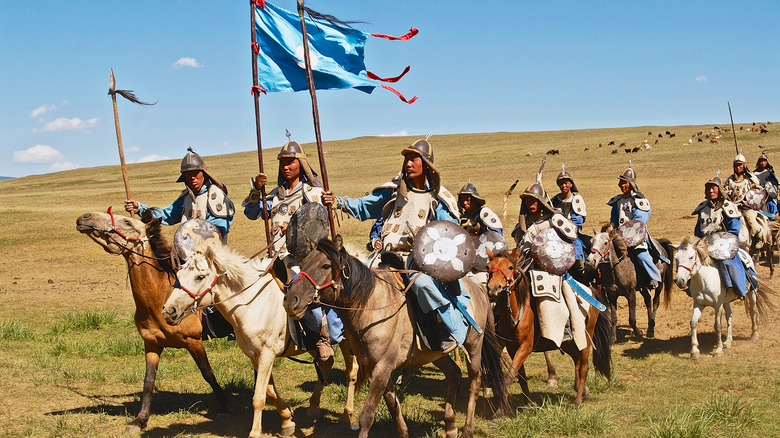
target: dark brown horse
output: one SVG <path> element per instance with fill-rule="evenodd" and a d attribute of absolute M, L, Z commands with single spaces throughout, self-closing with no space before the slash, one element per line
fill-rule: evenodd
<path fill-rule="evenodd" d="M 167 325 L 162 316 L 162 309 L 173 288 L 175 277 L 170 261 L 170 247 L 161 232 L 160 220 L 145 215 L 144 222 L 125 216 L 114 216 L 109 208 L 108 213 L 96 212 L 82 214 L 77 220 L 77 230 L 85 234 L 111 254 L 124 256 L 127 264 L 129 279 L 136 308 L 134 318 L 137 329 L 144 342 L 146 369 L 140 410 L 136 418 L 126 426 L 126 433 L 137 433 L 146 426 L 150 413 L 151 397 L 161 353 L 166 347 L 186 349 L 194 359 L 203 377 L 212 388 L 218 400 L 220 412 L 229 412 L 226 394 L 218 383 L 207 357 L 202 340 L 201 318 L 189 318 L 179 326 Z"/>
<path fill-rule="evenodd" d="M 488 253 L 490 260 L 488 264 L 488 292 L 495 305 L 497 336 L 505 342 L 507 350 L 512 358 L 511 366 L 505 376 L 505 384 L 509 385 L 517 375 L 524 395 L 531 401 L 524 365 L 525 361 L 532 351 L 549 351 L 557 348 L 554 343 L 544 341 L 539 334 L 539 322 L 535 301 L 531 296 L 529 276 L 517 267 L 520 248 L 512 252 Z M 574 406 L 579 405 L 588 391 L 586 380 L 589 367 L 589 357 L 594 346 L 593 362 L 597 372 L 609 379 L 611 375 L 611 352 L 609 338 L 609 323 L 605 315 L 593 306 L 589 306 L 586 322 L 588 346 L 580 352 L 573 340 L 564 341 L 559 348 L 574 360 L 575 376 L 575 395 Z M 601 301 L 598 291 L 591 288 L 595 297 Z"/>
<path fill-rule="evenodd" d="M 382 396 L 395 423 L 398 436 L 409 437 L 408 429 L 402 415 L 400 403 L 390 377 L 396 369 L 421 366 L 431 362 L 446 375 L 447 393 L 444 416 L 446 437 L 451 438 L 457 436 L 454 406 L 462 371 L 447 354 L 429 349 L 422 345 L 413 327 L 413 314 L 408 305 L 403 286 L 390 271 L 373 271 L 346 252 L 338 235 L 335 244 L 325 238 L 301 263 L 300 271 L 288 289 L 284 304 L 288 314 L 294 318 L 302 317 L 310 305 L 316 302 L 332 305 L 338 312 L 348 333 L 351 348 L 370 381 L 369 390 L 359 419 L 360 427 L 359 438 L 367 438 L 379 401 Z M 480 382 L 487 378 L 501 409 L 508 410 L 507 389 L 502 376 L 500 348 L 493 332 L 493 319 L 487 296 L 478 283 L 467 277 L 461 280 L 463 287 L 471 297 L 470 307 L 481 332 L 469 327 L 463 346 L 470 359 L 468 363 L 469 396 L 462 437 L 474 437 L 473 419 Z"/>

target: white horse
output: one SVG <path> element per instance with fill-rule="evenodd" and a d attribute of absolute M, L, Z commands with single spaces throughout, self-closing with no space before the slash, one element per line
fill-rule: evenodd
<path fill-rule="evenodd" d="M 707 246 L 701 239 L 693 236 L 688 236 L 678 245 L 675 257 L 677 266 L 676 281 L 677 286 L 682 289 L 688 288 L 690 295 L 694 301 L 694 307 L 691 322 L 691 359 L 698 359 L 700 354 L 697 332 L 697 325 L 704 307 L 712 307 L 715 311 L 715 322 L 714 326 L 717 337 L 717 346 L 711 355 L 722 358 L 724 348 L 730 348 L 733 342 L 732 331 L 732 312 L 730 303 L 738 298 L 731 288 L 727 288 L 721 280 L 720 273 L 709 253 Z M 760 284 L 758 290 L 748 292 L 746 298 L 746 312 L 752 323 L 751 340 L 758 339 L 758 328 L 759 320 L 765 317 L 765 306 L 771 306 L 767 293 L 768 288 Z M 726 313 L 727 333 L 725 344 L 722 339 L 722 328 L 721 319 L 724 308 Z"/>
<path fill-rule="evenodd" d="M 196 242 L 193 246 L 193 252 L 177 273 L 178 284 L 163 307 L 162 313 L 167 322 L 174 325 L 179 323 L 196 309 L 214 305 L 234 328 L 238 345 L 251 360 L 256 372 L 256 379 L 253 400 L 254 415 L 250 437 L 260 437 L 262 433 L 261 420 L 267 397 L 274 404 L 282 419 L 282 436 L 293 435 L 295 428 L 291 410 L 277 392 L 272 378 L 272 365 L 276 357 L 287 357 L 303 354 L 291 339 L 286 313 L 283 306 L 284 294 L 281 289 L 279 280 L 266 271 L 270 263 L 266 258 L 256 263 L 226 246 L 216 243 Z M 354 411 L 354 392 L 358 370 L 356 358 L 347 352 L 347 348 L 342 344 L 348 380 L 348 391 L 346 404 L 342 419 L 350 421 Z M 319 405 L 323 383 L 318 380 L 311 398 L 308 415 L 313 418 L 319 414 Z M 334 362 L 332 357 L 319 363 L 324 381 L 327 377 Z"/>

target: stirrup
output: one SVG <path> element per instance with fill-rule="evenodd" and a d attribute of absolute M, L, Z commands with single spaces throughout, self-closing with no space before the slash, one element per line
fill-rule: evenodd
<path fill-rule="evenodd" d="M 319 359 L 319 360 L 326 361 L 334 356 L 334 351 L 328 339 L 322 339 L 317 342 L 316 347 Z"/>

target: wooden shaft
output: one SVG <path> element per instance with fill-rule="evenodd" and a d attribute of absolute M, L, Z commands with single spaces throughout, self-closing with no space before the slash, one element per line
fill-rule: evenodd
<path fill-rule="evenodd" d="M 124 156 L 122 139 L 117 105 L 116 94 L 112 94 L 113 107 L 117 140 L 119 154 L 122 173 L 126 196 L 126 199 L 131 199 L 125 159 Z"/>
<path fill-rule="evenodd" d="M 727 101 L 732 129 L 734 140 L 735 147 L 737 155 L 741 154 L 740 153 L 737 142 L 736 133 L 736 131 L 734 125 L 732 113 L 730 105 L 730 102 Z"/>
<path fill-rule="evenodd" d="M 321 136 L 316 92 L 311 68 L 306 27 L 304 16 L 304 7 L 303 0 L 297 0 L 298 12 L 300 17 L 303 40 L 304 58 L 310 95 L 311 97 L 315 134 L 317 145 L 319 161 L 323 182 L 323 187 L 325 191 L 329 191 L 329 186 L 325 162 Z M 336 236 L 332 211 L 330 206 L 326 206 L 328 214 L 330 229 L 332 239 Z"/>

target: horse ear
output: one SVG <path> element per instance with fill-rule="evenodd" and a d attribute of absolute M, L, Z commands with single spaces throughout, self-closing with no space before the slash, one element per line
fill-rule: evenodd
<path fill-rule="evenodd" d="M 591 227 L 593 231 L 595 237 L 596 233 L 597 235 L 598 233 L 594 225 L 592 224 L 591 223 Z"/>
<path fill-rule="evenodd" d="M 518 246 L 513 250 L 511 254 L 514 259 L 517 260 L 518 260 L 521 252 L 521 246 Z"/>
<path fill-rule="evenodd" d="M 495 256 L 493 252 L 488 248 L 486 248 L 486 253 L 487 255 L 489 260 L 493 260 Z"/>
<path fill-rule="evenodd" d="M 339 234 L 334 237 L 333 242 L 339 252 L 343 249 L 343 239 L 341 235 Z"/>

